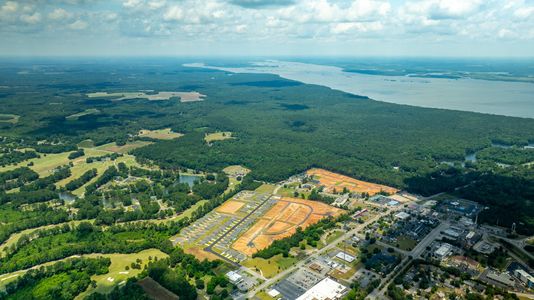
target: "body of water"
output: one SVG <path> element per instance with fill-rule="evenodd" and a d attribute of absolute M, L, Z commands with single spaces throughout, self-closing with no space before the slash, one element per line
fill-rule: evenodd
<path fill-rule="evenodd" d="M 180 174 L 179 181 L 181 183 L 187 183 L 191 188 L 194 184 L 196 180 L 197 181 L 200 180 L 200 176 L 192 175 Z"/>
<path fill-rule="evenodd" d="M 237 73 L 265 73 L 276 74 L 284 78 L 298 81 L 309 84 L 316 84 L 358 95 L 366 96 L 375 100 L 423 107 L 440 108 L 493 114 L 520 117 L 534 118 L 534 84 L 530 83 L 465 79 L 421 78 L 402 76 L 393 76 L 371 75 L 347 72 L 338 67 L 304 63 L 281 61 L 259 62 L 247 67 L 231 68 L 206 66 L 202 64 L 188 64 L 184 66 L 211 68 Z"/>

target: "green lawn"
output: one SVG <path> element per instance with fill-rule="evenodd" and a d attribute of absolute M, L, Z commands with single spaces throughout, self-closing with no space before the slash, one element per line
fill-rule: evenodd
<path fill-rule="evenodd" d="M 137 276 L 148 263 L 150 256 L 153 260 L 155 256 L 159 259 L 168 257 L 168 255 L 157 249 L 148 249 L 137 253 L 127 254 L 109 254 L 101 255 L 93 254 L 85 256 L 87 257 L 94 257 L 101 256 L 111 258 L 111 264 L 109 268 L 109 272 L 106 274 L 92 276 L 91 279 L 97 281 L 97 287 L 92 289 L 91 285 L 87 290 L 76 297 L 75 299 L 83 299 L 90 294 L 95 292 L 104 293 L 110 292 L 115 286 L 131 277 Z M 133 269 L 129 266 L 138 259 L 142 259 L 141 269 Z M 125 270 L 128 265 L 129 270 Z"/>
<path fill-rule="evenodd" d="M 284 258 L 281 253 L 269 259 L 257 258 L 252 258 L 245 260 L 242 264 L 247 267 L 253 270 L 260 272 L 264 277 L 269 278 L 274 276 L 280 272 L 288 268 L 298 261 L 295 257 L 290 257 Z"/>

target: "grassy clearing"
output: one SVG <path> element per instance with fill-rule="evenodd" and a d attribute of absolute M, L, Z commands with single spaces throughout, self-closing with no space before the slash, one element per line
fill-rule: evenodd
<path fill-rule="evenodd" d="M 150 256 L 153 260 L 156 256 L 159 259 L 168 257 L 168 255 L 157 249 L 148 249 L 137 253 L 129 254 L 107 254 L 103 255 L 97 254 L 91 254 L 86 257 L 96 257 L 101 256 L 111 258 L 111 264 L 109 268 L 109 272 L 106 274 L 92 276 L 91 279 L 96 281 L 97 285 L 96 288 L 89 287 L 88 290 L 77 296 L 76 299 L 82 299 L 94 292 L 105 293 L 109 292 L 117 285 L 131 277 L 137 276 L 148 263 Z M 131 264 L 136 262 L 137 259 L 141 259 L 141 269 L 132 269 Z M 125 270 L 128 265 L 129 270 Z"/>
<path fill-rule="evenodd" d="M 165 140 L 169 140 L 181 137 L 183 134 L 175 132 L 172 131 L 171 128 L 163 128 L 165 129 L 151 130 L 144 129 L 139 131 L 138 136 L 141 137 L 145 137 L 155 139 Z"/>
<path fill-rule="evenodd" d="M 337 230 L 333 232 L 328 234 L 328 236 L 326 238 L 326 244 L 330 244 L 331 243 L 338 238 L 344 234 L 344 232 L 339 230 Z"/>
<path fill-rule="evenodd" d="M 277 195 L 279 195 L 285 197 L 294 197 L 294 193 L 295 191 L 294 189 L 282 187 L 277 191 Z"/>
<path fill-rule="evenodd" d="M 10 247 L 18 242 L 22 235 L 28 235 L 38 230 L 48 229 L 56 227 L 63 226 L 67 224 L 71 226 L 75 226 L 82 222 L 93 222 L 93 220 L 85 220 L 81 221 L 77 220 L 76 221 L 72 221 L 64 223 L 49 225 L 33 228 L 28 229 L 12 234 L 7 241 L 0 245 L 0 258 L 4 256 L 4 250 Z"/>
<path fill-rule="evenodd" d="M 8 123 L 15 124 L 19 122 L 20 116 L 19 115 L 11 114 L 0 114 L 0 123 Z"/>
<path fill-rule="evenodd" d="M 224 168 L 223 171 L 229 176 L 233 176 L 244 175 L 248 174 L 251 170 L 240 165 L 234 165 Z"/>
<path fill-rule="evenodd" d="M 409 251 L 413 249 L 417 244 L 417 241 L 407 237 L 402 236 L 397 239 L 397 243 L 399 246 L 398 248 L 402 250 Z"/>
<path fill-rule="evenodd" d="M 95 149 L 125 154 L 132 150 L 152 144 L 152 142 L 144 141 L 136 141 L 132 142 L 129 142 L 124 145 L 119 146 L 115 143 L 111 143 L 102 145 L 95 148 Z"/>
<path fill-rule="evenodd" d="M 297 261 L 297 259 L 293 257 L 289 257 L 285 258 L 280 254 L 269 259 L 257 258 L 251 258 L 246 260 L 242 263 L 243 265 L 259 272 L 266 278 L 270 278 L 295 264 Z"/>
<path fill-rule="evenodd" d="M 50 175 L 51 171 L 61 166 L 68 164 L 68 156 L 70 152 L 63 152 L 65 153 L 51 154 L 40 154 L 41 158 L 35 158 L 21 162 L 15 165 L 11 165 L 3 167 L 0 167 L 0 172 L 3 172 L 15 169 L 23 166 L 27 166 L 30 162 L 34 165 L 29 167 L 37 173 L 42 177 Z"/>
<path fill-rule="evenodd" d="M 268 193 L 272 194 L 277 186 L 270 184 L 263 184 L 255 190 L 258 193 Z"/>
<path fill-rule="evenodd" d="M 101 112 L 97 109 L 93 108 L 89 109 L 87 109 L 84 111 L 70 115 L 65 118 L 68 120 L 77 120 L 81 117 L 87 115 L 97 114 Z"/>
<path fill-rule="evenodd" d="M 97 169 L 98 176 L 94 178 L 84 185 L 77 189 L 72 192 L 75 196 L 81 196 L 85 190 L 85 186 L 97 180 L 97 179 L 105 170 L 111 166 L 116 165 L 122 162 L 128 166 L 141 166 L 135 161 L 135 157 L 131 155 L 125 155 L 116 159 L 115 161 L 108 160 L 100 162 L 96 161 L 91 163 L 86 163 L 86 158 L 92 156 L 100 156 L 110 153 L 105 151 L 92 149 L 85 149 L 86 155 L 83 156 L 73 161 L 74 166 L 71 169 L 71 176 L 56 183 L 56 187 L 65 186 L 69 182 L 83 175 L 87 171 L 94 168 Z"/>
<path fill-rule="evenodd" d="M 100 92 L 96 92 L 94 93 L 89 93 L 86 95 L 90 98 L 113 98 L 110 100 L 118 101 L 130 99 L 146 99 L 152 101 L 156 101 L 169 100 L 176 97 L 180 98 L 180 102 L 189 102 L 202 101 L 206 96 L 197 92 L 156 92 L 120 92 L 116 93 Z"/>
<path fill-rule="evenodd" d="M 274 298 L 268 295 L 267 292 L 263 291 L 258 292 L 255 296 L 255 298 L 257 298 L 261 300 L 273 300 L 277 298 Z"/>
<path fill-rule="evenodd" d="M 79 143 L 78 144 L 77 146 L 81 148 L 91 148 L 95 147 L 93 140 L 89 139 L 85 140 L 84 140 Z"/>
<path fill-rule="evenodd" d="M 206 134 L 206 136 L 204 138 L 207 143 L 210 143 L 214 141 L 220 141 L 230 139 L 232 139 L 232 132 L 218 132 L 214 133 Z"/>

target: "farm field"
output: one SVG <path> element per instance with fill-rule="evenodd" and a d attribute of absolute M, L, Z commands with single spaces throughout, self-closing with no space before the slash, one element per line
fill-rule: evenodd
<path fill-rule="evenodd" d="M 97 109 L 92 108 L 94 109 L 87 109 L 84 111 L 77 113 L 71 115 L 66 117 L 67 120 L 77 120 L 81 117 L 86 115 L 97 114 L 101 112 Z"/>
<path fill-rule="evenodd" d="M 207 134 L 206 135 L 204 139 L 207 143 L 210 143 L 214 141 L 220 141 L 235 138 L 233 137 L 232 136 L 232 132 L 217 132 L 213 133 Z"/>
<path fill-rule="evenodd" d="M 7 123 L 16 124 L 19 120 L 20 116 L 19 115 L 11 114 L 0 114 L 0 123 Z"/>
<path fill-rule="evenodd" d="M 152 142 L 144 141 L 136 141 L 132 142 L 128 142 L 124 145 L 120 145 L 120 146 L 115 143 L 111 143 L 102 145 L 95 148 L 96 149 L 107 151 L 124 154 L 127 153 L 132 150 L 146 146 L 152 144 Z"/>
<path fill-rule="evenodd" d="M 251 170 L 242 166 L 238 165 L 234 165 L 224 168 L 223 171 L 229 176 L 234 176 L 245 175 L 249 173 L 250 173 Z"/>
<path fill-rule="evenodd" d="M 183 134 L 175 132 L 173 132 L 171 128 L 163 128 L 165 129 L 150 130 L 144 129 L 139 131 L 138 136 L 141 137 L 146 137 L 154 139 L 164 140 L 168 140 L 181 137 Z"/>
<path fill-rule="evenodd" d="M 398 192 L 395 188 L 363 181 L 339 174 L 334 173 L 323 169 L 314 168 L 307 171 L 306 174 L 319 182 L 319 184 L 324 186 L 326 192 L 334 192 L 335 189 L 338 193 L 345 188 L 351 192 L 362 193 L 367 193 L 372 196 L 381 192 L 385 192 L 391 194 Z"/>
<path fill-rule="evenodd" d="M 206 96 L 197 92 L 160 92 L 156 93 L 144 92 L 119 92 L 115 93 L 101 92 L 95 92 L 93 93 L 88 93 L 86 97 L 93 98 L 112 98 L 113 101 L 119 101 L 131 99 L 146 99 L 150 101 L 158 101 L 169 100 L 174 97 L 179 97 L 181 102 L 191 102 L 202 101 Z"/>
<path fill-rule="evenodd" d="M 233 249 L 250 256 L 259 250 L 266 248 L 274 241 L 292 235 L 298 227 L 305 228 L 317 222 L 324 217 L 340 215 L 343 211 L 323 203 L 295 198 L 284 197 L 276 201 L 273 207 L 269 210 L 244 234 L 238 238 L 232 246 Z"/>

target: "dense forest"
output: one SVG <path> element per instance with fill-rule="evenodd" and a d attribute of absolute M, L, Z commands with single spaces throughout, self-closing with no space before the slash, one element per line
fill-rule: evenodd
<path fill-rule="evenodd" d="M 217 270 L 219 262 L 199 261 L 172 245 L 169 238 L 209 212 L 240 190 L 257 188 L 263 181 L 276 182 L 312 167 L 320 167 L 361 179 L 393 186 L 426 196 L 445 191 L 489 206 L 480 216 L 481 221 L 507 226 L 515 222 L 519 233 L 534 234 L 534 212 L 531 203 L 534 198 L 533 150 L 523 147 L 534 141 L 534 120 L 388 104 L 318 86 L 300 84 L 271 75 L 231 74 L 218 71 L 180 67 L 181 61 L 126 61 L 104 63 L 40 62 L 1 65 L 0 80 L 5 87 L 0 95 L 0 113 L 20 116 L 17 122 L 0 122 L 0 163 L 6 170 L 0 173 L 0 242 L 5 242 L 13 233 L 45 225 L 60 224 L 25 235 L 4 249 L 0 259 L 0 274 L 31 268 L 42 263 L 90 253 L 133 253 L 155 247 L 170 257 L 151 262 L 138 278 L 148 276 L 183 299 L 195 299 L 199 291 L 214 299 L 227 299 L 233 288 Z M 31 272 L 12 283 L 0 298 L 25 299 L 53 294 L 56 299 L 69 299 L 92 284 L 90 276 L 106 272 L 110 261 L 81 259 Z M 97 146 L 112 142 L 122 145 L 137 139 L 148 140 L 153 144 L 130 151 L 143 166 L 158 166 L 162 169 L 143 168 L 119 162 L 126 154 L 110 154 L 83 158 L 86 162 L 95 164 L 71 180 L 73 162 L 88 153 L 79 144 L 88 141 Z M 324 231 L 333 227 L 338 220 L 325 219 L 256 253 L 257 257 L 288 256 L 292 247 L 315 246 Z M 86 93 L 140 91 L 197 91 L 206 95 L 205 101 L 184 103 L 175 98 L 164 101 L 133 100 L 113 101 L 107 98 L 88 98 Z M 95 293 L 89 299 L 147 299 L 135 278 L 106 295 Z M 33 160 L 68 152 L 66 164 L 47 172 L 31 170 Z M 221 170 L 236 163 L 252 170 L 234 189 L 229 189 L 229 179 Z M 183 136 L 172 141 L 137 137 L 138 130 L 169 128 Z M 186 168 L 205 174 L 192 186 L 179 181 L 180 171 Z M 76 197 L 67 210 L 59 194 L 82 189 L 84 197 Z M 219 131 L 231 132 L 233 138 L 206 143 L 205 135 Z M 193 207 L 194 211 L 179 220 L 162 223 L 146 221 L 178 216 Z M 353 286 L 350 299 L 359 299 L 369 292 Z M 327 202 L 333 201 L 313 191 L 310 199 Z M 477 161 L 464 162 L 467 153 L 476 153 Z M 98 109 L 99 113 L 68 117 L 91 109 Z M 33 71 L 23 76 L 16 73 L 31 66 Z M 390 289 L 391 296 L 402 295 L 398 290 Z M 97 164 L 111 163 L 97 171 Z M 492 147 L 495 142 L 508 147 Z M 68 181 L 59 188 L 59 181 Z"/>
<path fill-rule="evenodd" d="M 510 212 L 510 218 L 500 223 L 522 222 L 529 233 L 533 229 L 534 221 L 518 209 L 524 209 L 533 195 L 523 187 L 533 186 L 533 169 L 527 164 L 532 158 L 532 151 L 518 148 L 534 141 L 534 120 L 437 109 L 430 109 L 384 103 L 318 86 L 302 84 L 266 74 L 230 74 L 221 71 L 181 67 L 182 61 L 169 59 L 138 61 L 127 60 L 105 63 L 89 63 L 82 65 L 65 62 L 37 61 L 32 63 L 39 66 L 39 70 L 22 76 L 14 74 L 29 67 L 22 63 L 7 64 L 0 69 L 0 80 L 8 87 L 2 95 L 0 113 L 20 115 L 18 123 L 0 123 L 0 135 L 16 139 L 18 143 L 41 153 L 73 152 L 73 157 L 81 153 L 74 144 L 90 138 L 96 145 L 116 141 L 121 144 L 132 139 L 140 129 L 170 128 L 185 135 L 181 138 L 167 141 L 152 140 L 153 144 L 133 151 L 139 161 L 156 163 L 166 169 L 187 168 L 219 173 L 223 167 L 233 164 L 241 164 L 252 170 L 252 179 L 275 182 L 312 167 L 320 167 L 365 180 L 390 185 L 426 195 L 463 186 L 461 194 L 474 200 L 483 201 Z M 174 99 L 166 101 L 151 101 L 140 99 L 115 101 L 105 98 L 87 98 L 85 93 L 134 91 L 147 89 L 162 91 L 197 91 L 208 96 L 202 102 L 182 103 Z M 207 144 L 204 140 L 205 133 L 229 130 L 234 138 Z M 12 149 L 2 155 L 7 165 L 18 160 L 23 155 L 34 155 L 31 151 L 21 152 Z M 481 161 L 460 166 L 466 154 L 477 152 Z M 95 107 L 101 112 L 73 118 L 66 117 Z M 507 188 L 493 187 L 488 185 L 499 179 L 505 179 Z M 22 179 L 1 181 L 4 185 L 22 185 Z M 491 148 L 492 143 L 518 146 L 509 149 Z M 46 70 L 58 71 L 52 81 Z M 454 171 L 442 162 L 454 162 Z M 87 188 L 90 193 L 96 188 L 97 184 Z M 482 194 L 489 195 L 490 199 L 480 199 Z M 480 177 L 476 185 L 467 184 Z M 504 168 L 494 163 L 508 164 Z M 54 109 L 35 109 L 49 106 Z M 73 181 L 71 188 L 80 183 Z"/>

